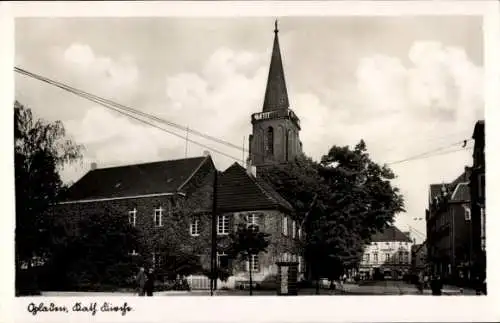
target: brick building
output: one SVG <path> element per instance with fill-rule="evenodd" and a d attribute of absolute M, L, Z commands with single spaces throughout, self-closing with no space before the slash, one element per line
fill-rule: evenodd
<path fill-rule="evenodd" d="M 473 133 L 474 144 L 473 153 L 473 164 L 469 178 L 470 182 L 470 187 L 471 199 L 470 203 L 472 226 L 472 259 L 474 266 L 475 274 L 481 278 L 485 278 L 486 272 L 486 246 L 485 225 L 486 221 L 485 202 L 485 124 L 484 120 L 480 120 L 475 125 Z"/>
<path fill-rule="evenodd" d="M 430 185 L 429 198 L 429 207 L 426 213 L 428 258 L 430 263 L 432 272 L 439 274 L 445 279 L 451 282 L 457 281 L 458 277 L 470 277 L 472 252 L 471 245 L 472 236 L 471 225 L 470 195 L 468 183 L 469 172 L 466 167 L 466 171 L 451 183 L 445 184 L 436 184 Z"/>
<path fill-rule="evenodd" d="M 299 273 L 304 272 L 304 266 L 298 242 L 301 236 L 300 230 L 292 217 L 293 207 L 271 187 L 257 176 L 257 170 L 265 166 L 287 162 L 302 151 L 298 133 L 300 129 L 298 117 L 288 108 L 288 100 L 276 27 L 267 85 L 262 113 L 252 115 L 253 133 L 250 139 L 249 165 L 247 170 L 236 163 L 223 172 L 217 171 L 210 155 L 206 156 L 91 170 L 71 187 L 54 210 L 58 216 L 64 218 L 70 226 L 91 212 L 99 214 L 104 212 L 123 216 L 143 233 L 149 249 L 140 256 L 159 269 L 168 261 L 160 250 L 170 237 L 183 241 L 181 248 L 198 255 L 203 270 L 187 279 L 197 288 L 208 288 L 208 278 L 200 274 L 210 269 L 211 255 L 211 235 L 214 177 L 218 173 L 216 210 L 217 256 L 218 267 L 228 271 L 230 276 L 227 282 L 218 281 L 218 286 L 234 287 L 239 281 L 247 281 L 250 268 L 255 282 L 275 281 L 277 270 L 276 261 L 295 261 L 299 263 Z M 250 261 L 243 262 L 230 259 L 225 251 L 229 234 L 240 222 L 271 235 L 268 252 L 254 255 Z M 174 227 L 169 221 L 181 213 L 185 221 Z M 137 255 L 137 250 L 130 250 L 130 254 Z"/>
<path fill-rule="evenodd" d="M 365 249 L 359 267 L 359 271 L 360 275 L 369 278 L 378 278 L 382 276 L 393 279 L 402 279 L 405 274 L 408 274 L 411 267 L 411 250 L 413 243 L 409 236 L 409 233 L 404 233 L 395 226 L 390 226 L 382 232 L 376 234 L 372 237 L 371 242 Z"/>

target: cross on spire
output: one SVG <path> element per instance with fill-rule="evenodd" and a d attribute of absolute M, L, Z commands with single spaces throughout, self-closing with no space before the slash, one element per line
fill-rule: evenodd
<path fill-rule="evenodd" d="M 278 19 L 276 19 L 275 22 L 275 27 L 274 32 L 277 34 L 279 32 L 278 25 Z"/>

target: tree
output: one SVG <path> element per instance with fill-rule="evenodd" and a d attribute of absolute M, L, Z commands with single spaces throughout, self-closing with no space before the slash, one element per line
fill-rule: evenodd
<path fill-rule="evenodd" d="M 46 260 L 50 252 L 50 218 L 44 215 L 45 211 L 54 203 L 63 186 L 58 172 L 64 165 L 78 161 L 81 157 L 81 151 L 83 147 L 66 138 L 65 130 L 63 124 L 59 121 L 48 123 L 42 120 L 35 120 L 31 110 L 16 101 L 14 107 L 15 192 L 16 204 L 16 225 L 15 234 L 16 256 L 16 268 L 19 269 L 23 263 L 30 267 L 35 256 Z"/>
<path fill-rule="evenodd" d="M 252 268 L 253 260 L 253 256 L 257 255 L 261 252 L 267 252 L 267 248 L 269 245 L 268 239 L 270 235 L 266 233 L 255 231 L 253 227 L 248 227 L 245 223 L 240 223 L 236 231 L 230 234 L 230 241 L 229 248 L 230 254 L 233 259 L 239 258 L 244 261 L 248 261 L 249 267 L 249 271 L 250 295 L 254 294 L 253 293 Z"/>
<path fill-rule="evenodd" d="M 305 233 L 304 247 L 306 261 L 310 264 L 312 273 L 317 281 L 321 275 L 333 279 L 338 278 L 346 267 L 353 266 L 358 262 L 365 246 L 375 232 L 381 231 L 393 223 L 395 214 L 404 211 L 404 200 L 398 189 L 392 186 L 391 181 L 396 175 L 385 165 L 381 166 L 370 159 L 363 139 L 354 148 L 333 146 L 318 164 L 303 155 L 285 166 L 277 166 L 270 168 L 262 174 L 295 208 L 298 220 L 302 223 Z M 310 206 L 315 196 L 315 203 Z"/>
<path fill-rule="evenodd" d="M 116 287 L 131 282 L 131 277 L 136 274 L 138 257 L 130 254 L 131 250 L 136 250 L 140 255 L 143 250 L 140 241 L 140 232 L 128 223 L 126 216 L 110 207 L 102 209 L 87 209 L 85 216 L 65 230 L 68 223 L 73 220 L 66 218 L 58 218 L 55 227 L 64 230 L 63 234 L 58 234 L 59 239 L 54 243 L 54 251 L 49 263 L 50 274 L 47 278 L 53 288 L 66 288 L 97 287 L 105 285 Z"/>

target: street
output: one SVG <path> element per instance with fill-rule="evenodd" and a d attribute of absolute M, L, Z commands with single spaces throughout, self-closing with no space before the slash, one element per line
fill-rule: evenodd
<path fill-rule="evenodd" d="M 345 284 L 342 289 L 332 290 L 322 288 L 320 291 L 320 296 L 335 295 L 404 295 L 419 295 L 418 291 L 415 285 L 400 281 L 369 281 L 358 284 Z M 134 294 L 130 292 L 42 292 L 42 296 L 116 296 L 120 295 L 127 296 L 133 296 Z M 153 296 L 210 296 L 209 290 L 195 290 L 193 291 L 174 291 L 156 292 Z M 217 290 L 215 293 L 216 296 L 249 296 L 249 290 Z M 454 286 L 444 286 L 443 291 L 443 295 L 460 295 L 460 289 Z M 276 295 L 276 291 L 272 290 L 253 290 L 253 296 L 272 296 Z M 305 289 L 299 289 L 298 296 L 315 296 L 317 291 L 313 288 L 307 288 Z M 475 295 L 474 290 L 465 289 L 463 295 Z M 431 295 L 431 290 L 425 289 L 423 295 Z"/>

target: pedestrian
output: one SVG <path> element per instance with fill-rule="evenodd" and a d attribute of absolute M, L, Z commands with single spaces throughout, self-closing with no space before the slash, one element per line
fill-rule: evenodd
<path fill-rule="evenodd" d="M 432 295 L 438 296 L 442 295 L 442 288 L 443 286 L 441 278 L 439 275 L 435 275 L 431 281 L 431 285 Z"/>
<path fill-rule="evenodd" d="M 418 279 L 417 284 L 418 290 L 420 294 L 423 294 L 424 286 L 425 282 L 424 281 L 424 276 L 422 272 L 420 272 L 418 276 Z"/>
<path fill-rule="evenodd" d="M 154 272 L 152 268 L 150 268 L 146 276 L 145 287 L 145 291 L 147 296 L 153 296 L 154 284 L 155 281 Z"/>
<path fill-rule="evenodd" d="M 139 272 L 136 277 L 137 289 L 138 295 L 140 296 L 144 296 L 145 292 L 146 275 L 144 269 L 144 267 L 140 267 L 139 270 Z"/>
<path fill-rule="evenodd" d="M 481 295 L 482 293 L 483 286 L 482 281 L 479 277 L 480 276 L 476 276 L 474 282 L 475 287 L 476 295 Z"/>

